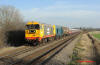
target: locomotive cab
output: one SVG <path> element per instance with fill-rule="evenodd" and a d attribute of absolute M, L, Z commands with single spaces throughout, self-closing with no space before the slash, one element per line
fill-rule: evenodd
<path fill-rule="evenodd" d="M 37 29 L 38 31 L 40 28 L 39 24 L 34 24 L 36 25 L 32 24 L 30 25 L 26 25 L 26 29 L 28 29 L 30 34 L 32 33 L 33 34 L 34 33 L 35 34 Z"/>
<path fill-rule="evenodd" d="M 41 39 L 39 35 L 40 35 L 40 24 L 36 22 L 28 22 L 26 25 L 25 35 L 25 39 L 30 42 L 34 42 L 42 40 Z"/>

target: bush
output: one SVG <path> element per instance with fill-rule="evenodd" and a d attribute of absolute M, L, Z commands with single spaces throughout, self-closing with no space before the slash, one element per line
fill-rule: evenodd
<path fill-rule="evenodd" d="M 20 13 L 15 7 L 11 6 L 1 6 L 0 9 L 0 42 L 1 40 L 0 45 L 0 46 L 3 45 L 5 46 L 6 44 L 3 43 L 8 43 L 7 41 L 9 37 L 9 35 L 12 35 L 7 33 L 11 31 L 16 31 L 16 32 L 20 30 L 24 30 L 24 26 L 25 24 L 21 15 L 20 14 Z M 12 34 L 13 34 L 13 33 L 12 32 Z M 17 35 L 16 34 L 16 36 L 17 36 Z M 1 43 L 1 42 L 2 42 L 2 43 Z"/>

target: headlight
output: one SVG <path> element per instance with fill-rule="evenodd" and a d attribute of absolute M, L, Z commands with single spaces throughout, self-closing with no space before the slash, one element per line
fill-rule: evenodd
<path fill-rule="evenodd" d="M 25 33 L 29 33 L 28 29 L 27 31 L 26 29 Z"/>
<path fill-rule="evenodd" d="M 30 33 L 36 33 L 36 30 L 30 30 Z"/>

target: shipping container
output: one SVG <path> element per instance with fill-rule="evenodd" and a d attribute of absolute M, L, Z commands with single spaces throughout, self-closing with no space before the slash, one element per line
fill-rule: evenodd
<path fill-rule="evenodd" d="M 56 38 L 62 37 L 63 35 L 63 30 L 61 26 L 56 25 L 55 29 L 56 27 Z"/>

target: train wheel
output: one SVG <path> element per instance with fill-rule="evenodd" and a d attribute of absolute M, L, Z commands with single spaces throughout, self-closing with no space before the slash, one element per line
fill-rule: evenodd
<path fill-rule="evenodd" d="M 48 41 L 47 37 L 45 40 L 45 43 L 49 42 Z"/>
<path fill-rule="evenodd" d="M 45 44 L 45 39 L 42 39 L 42 43 Z"/>
<path fill-rule="evenodd" d="M 56 38 L 52 37 L 52 41 L 56 40 L 54 39 Z"/>
<path fill-rule="evenodd" d="M 34 42 L 33 45 L 35 46 L 39 44 L 39 42 Z"/>
<path fill-rule="evenodd" d="M 51 37 L 50 40 L 51 42 L 53 39 L 53 37 Z"/>

